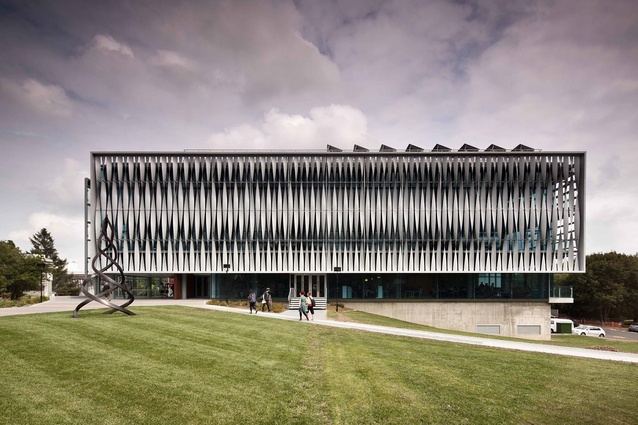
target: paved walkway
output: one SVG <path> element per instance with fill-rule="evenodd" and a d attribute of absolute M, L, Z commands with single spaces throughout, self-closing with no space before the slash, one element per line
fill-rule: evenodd
<path fill-rule="evenodd" d="M 501 340 L 470 336 L 456 335 L 364 324 L 352 322 L 340 322 L 327 320 L 326 310 L 317 310 L 314 319 L 310 324 L 365 331 L 393 335 L 456 343 L 558 355 L 635 363 L 638 363 L 638 354 L 606 351 L 558 346 L 548 344 Z M 23 314 L 29 314 L 67 311 L 72 312 L 85 297 L 55 297 L 54 299 L 43 303 L 25 307 L 0 308 L 0 317 Z M 249 314 L 246 309 L 207 305 L 206 300 L 200 299 L 177 300 L 169 299 L 136 299 L 131 307 L 143 306 L 178 305 L 243 314 Z M 261 312 L 257 315 L 282 320 L 299 321 L 298 311 L 290 310 L 282 313 Z M 106 307 L 98 303 L 92 302 L 85 306 L 82 310 Z M 592 342 L 600 343 L 600 340 L 592 338 Z"/>

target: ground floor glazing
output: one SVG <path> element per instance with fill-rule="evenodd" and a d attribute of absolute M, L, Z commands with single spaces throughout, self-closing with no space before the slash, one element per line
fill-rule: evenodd
<path fill-rule="evenodd" d="M 324 297 L 332 301 L 339 299 L 384 300 L 411 299 L 449 299 L 453 300 L 468 299 L 548 299 L 553 286 L 553 274 L 493 273 L 437 274 L 383 274 L 361 273 L 301 274 L 251 274 L 223 273 L 221 274 L 200 274 L 144 275 L 126 276 L 126 284 L 136 298 L 200 298 L 241 299 L 246 298 L 249 288 L 260 294 L 268 288 L 275 299 L 286 299 L 297 296 L 300 290 L 312 292 L 315 297 Z M 124 294 L 119 288 L 114 295 L 121 298 Z"/>

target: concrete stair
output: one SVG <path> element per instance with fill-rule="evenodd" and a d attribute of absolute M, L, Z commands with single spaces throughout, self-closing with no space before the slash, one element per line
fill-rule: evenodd
<path fill-rule="evenodd" d="M 326 310 L 327 308 L 327 298 L 323 297 L 315 297 L 315 310 Z M 295 298 L 291 298 L 288 309 L 291 310 L 298 310 L 300 305 L 300 298 L 298 297 L 293 297 Z"/>

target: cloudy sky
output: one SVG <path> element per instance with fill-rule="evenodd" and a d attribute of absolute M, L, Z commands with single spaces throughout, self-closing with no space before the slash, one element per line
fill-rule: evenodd
<path fill-rule="evenodd" d="M 521 143 L 544 151 L 563 150 L 587 151 L 587 253 L 615 251 L 638 254 L 638 150 L 638 2 L 634 0 L 491 0 L 260 0 L 12 1 L 0 0 L 0 240 L 12 240 L 25 251 L 31 248 L 28 238 L 45 226 L 52 234 L 61 257 L 80 270 L 83 254 L 83 178 L 88 176 L 89 152 L 109 150 L 260 149 L 325 149 L 328 143 L 349 150 L 356 143 L 376 150 L 382 143 L 402 150 L 410 143 L 429 149 L 438 143 L 457 150 L 464 142 L 483 149 L 493 143 L 509 149 Z"/>

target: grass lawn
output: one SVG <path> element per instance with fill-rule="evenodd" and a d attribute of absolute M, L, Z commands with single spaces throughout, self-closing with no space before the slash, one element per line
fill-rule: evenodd
<path fill-rule="evenodd" d="M 502 337 L 491 335 L 487 335 L 442 329 L 413 323 L 359 311 L 353 310 L 341 310 L 338 315 L 333 308 L 328 314 L 328 318 L 333 320 L 350 321 L 361 323 L 407 329 L 427 331 L 441 333 L 472 336 L 486 338 L 507 340 L 572 347 L 597 349 L 606 348 L 621 352 L 634 353 L 638 353 L 638 342 L 632 340 L 624 341 L 607 338 L 587 337 L 577 335 L 565 334 L 552 334 L 551 341 L 538 341 L 518 338 Z"/>
<path fill-rule="evenodd" d="M 528 353 L 390 336 L 319 326 L 304 322 L 274 320 L 258 315 L 238 314 L 173 306 L 132 308 L 138 316 L 102 315 L 100 310 L 83 311 L 80 319 L 73 319 L 69 313 L 0 317 L 0 411 L 5 424 L 401 424 L 408 423 L 453 424 L 638 424 L 638 408 L 634 400 L 638 389 L 638 365 Z"/>

